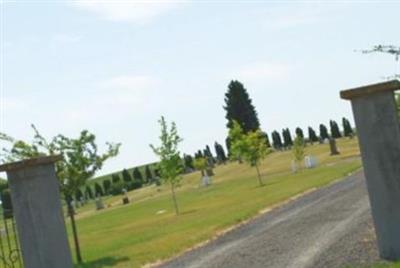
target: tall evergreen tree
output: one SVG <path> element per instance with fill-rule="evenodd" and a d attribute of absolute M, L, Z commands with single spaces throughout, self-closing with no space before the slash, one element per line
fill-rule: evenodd
<path fill-rule="evenodd" d="M 140 184 L 140 188 L 142 186 L 143 182 L 143 177 L 141 173 L 137 167 L 135 169 L 134 167 L 133 174 L 133 178 L 135 182 L 135 183 Z"/>
<path fill-rule="evenodd" d="M 330 126 L 331 134 L 333 138 L 340 138 L 342 136 L 339 129 L 338 125 L 334 120 L 330 120 Z"/>
<path fill-rule="evenodd" d="M 125 169 L 123 169 L 122 174 L 122 178 L 125 183 L 126 184 L 130 183 L 132 180 L 132 178 L 128 171 Z"/>
<path fill-rule="evenodd" d="M 267 133 L 266 132 L 262 132 L 263 136 L 264 136 L 267 147 L 271 147 L 270 141 Z"/>
<path fill-rule="evenodd" d="M 94 186 L 95 191 L 95 195 L 96 197 L 101 196 L 105 195 L 104 194 L 103 190 L 100 184 L 96 182 Z"/>
<path fill-rule="evenodd" d="M 344 132 L 344 136 L 348 137 L 353 135 L 354 133 L 350 123 L 347 119 L 343 117 L 342 119 L 342 123 Z"/>
<path fill-rule="evenodd" d="M 257 113 L 254 107 L 247 91 L 244 87 L 243 84 L 235 80 L 230 82 L 227 93 L 225 95 L 225 104 L 224 108 L 226 111 L 226 118 L 228 121 L 227 126 L 230 130 L 233 126 L 233 121 L 237 121 L 240 125 L 245 133 L 251 131 L 255 131 L 260 128 L 260 126 L 258 118 Z"/>
<path fill-rule="evenodd" d="M 296 136 L 301 137 L 299 138 L 304 139 L 304 137 L 303 130 L 299 127 L 298 126 L 295 130 Z"/>
<path fill-rule="evenodd" d="M 184 161 L 184 164 L 186 169 L 190 169 L 194 170 L 193 161 L 193 159 L 191 155 L 187 155 L 185 153 L 183 157 Z"/>
<path fill-rule="evenodd" d="M 77 189 L 76 193 L 75 194 L 75 200 L 80 201 L 83 196 L 83 194 L 81 190 L 82 189 Z"/>
<path fill-rule="evenodd" d="M 151 183 L 155 180 L 153 180 L 154 177 L 150 169 L 149 165 L 146 165 L 145 170 L 145 175 L 148 182 Z"/>
<path fill-rule="evenodd" d="M 271 136 L 272 136 L 273 147 L 278 150 L 282 149 L 283 146 L 280 134 L 276 130 L 274 131 L 273 131 Z"/>
<path fill-rule="evenodd" d="M 206 147 L 203 151 L 203 153 L 206 158 L 209 165 L 214 165 L 215 163 L 214 158 L 208 145 L 206 145 Z"/>
<path fill-rule="evenodd" d="M 120 182 L 120 178 L 118 174 L 113 174 L 111 175 L 112 179 L 112 184 L 115 184 Z"/>
<path fill-rule="evenodd" d="M 313 128 L 309 127 L 308 128 L 308 134 L 309 140 L 312 144 L 312 142 L 317 142 L 319 140 L 317 135 L 316 134 L 316 133 Z"/>
<path fill-rule="evenodd" d="M 206 157 L 202 154 L 204 153 L 200 150 L 198 150 L 196 154 L 195 152 L 195 157 L 196 159 Z"/>
<path fill-rule="evenodd" d="M 209 146 L 207 145 L 206 144 L 206 149 L 205 149 L 207 153 L 206 156 L 209 157 L 214 158 L 211 151 Z"/>
<path fill-rule="evenodd" d="M 102 183 L 103 185 L 104 193 L 106 194 L 110 194 L 111 186 L 111 181 L 107 179 L 105 179 L 105 181 L 104 179 Z"/>
<path fill-rule="evenodd" d="M 229 136 L 225 139 L 225 143 L 227 150 L 227 154 L 228 152 L 227 156 L 230 156 L 231 155 L 230 150 L 230 140 Z"/>
<path fill-rule="evenodd" d="M 90 186 L 86 186 L 85 191 L 85 199 L 93 199 L 94 197 L 93 192 Z"/>
<path fill-rule="evenodd" d="M 320 124 L 319 127 L 320 135 L 319 135 L 322 140 L 329 139 L 329 136 L 328 131 L 325 125 L 324 124 Z"/>
<path fill-rule="evenodd" d="M 218 162 L 223 163 L 225 163 L 227 160 L 227 158 L 223 147 L 217 142 L 215 142 L 214 146 L 218 161 Z"/>
<path fill-rule="evenodd" d="M 290 148 L 293 144 L 293 142 L 291 134 L 289 129 L 287 128 L 282 130 L 282 134 L 284 141 L 284 147 L 286 148 Z"/>

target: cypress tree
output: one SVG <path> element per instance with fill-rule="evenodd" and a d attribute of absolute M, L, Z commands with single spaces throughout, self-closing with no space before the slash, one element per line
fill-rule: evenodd
<path fill-rule="evenodd" d="M 96 198 L 98 196 L 103 196 L 104 194 L 102 187 L 96 182 L 94 186 L 95 190 L 95 194 Z"/>
<path fill-rule="evenodd" d="M 208 150 L 209 148 L 207 150 L 207 146 L 206 149 L 203 150 L 203 154 L 204 156 L 207 160 L 208 165 L 213 167 L 214 165 L 214 159 L 211 153 L 212 152 Z"/>
<path fill-rule="evenodd" d="M 132 178 L 129 173 L 126 169 L 123 169 L 122 174 L 123 182 L 124 180 L 125 184 L 127 184 L 131 182 L 132 180 Z"/>
<path fill-rule="evenodd" d="M 284 147 L 286 148 L 290 148 L 293 144 L 293 142 L 290 131 L 288 128 L 282 130 L 282 134 L 284 141 Z"/>
<path fill-rule="evenodd" d="M 187 170 L 188 169 L 194 169 L 193 163 L 193 159 L 191 155 L 188 155 L 184 154 L 184 164 Z"/>
<path fill-rule="evenodd" d="M 77 189 L 76 193 L 75 191 L 75 200 L 80 201 L 83 196 L 83 194 L 81 190 L 80 189 Z"/>
<path fill-rule="evenodd" d="M 112 176 L 112 183 L 115 184 L 119 182 L 120 182 L 120 178 L 118 174 L 112 174 L 111 178 Z"/>
<path fill-rule="evenodd" d="M 270 141 L 267 133 L 266 132 L 262 132 L 263 135 L 265 139 L 265 144 L 266 142 L 267 147 L 271 147 Z"/>
<path fill-rule="evenodd" d="M 134 167 L 133 173 L 133 177 L 136 187 L 140 188 L 141 187 L 142 187 L 143 182 L 143 178 L 141 173 L 137 167 L 135 169 Z"/>
<path fill-rule="evenodd" d="M 257 113 L 254 107 L 247 91 L 244 87 L 243 84 L 236 80 L 229 83 L 227 92 L 225 95 L 225 104 L 224 108 L 226 111 L 226 118 L 228 121 L 227 126 L 229 129 L 232 128 L 234 120 L 238 122 L 241 126 L 244 132 L 254 131 L 260 128 L 260 126 L 258 118 Z"/>
<path fill-rule="evenodd" d="M 206 152 L 207 152 L 206 156 L 213 158 L 214 158 L 211 151 L 209 146 L 207 144 L 206 147 Z"/>
<path fill-rule="evenodd" d="M 310 127 L 308 127 L 308 134 L 309 140 L 312 144 L 312 142 L 317 142 L 318 140 L 318 136 L 317 136 L 315 131 Z"/>
<path fill-rule="evenodd" d="M 325 125 L 321 124 L 320 124 L 319 128 L 320 132 L 320 137 L 322 140 L 329 139 L 329 136 L 328 131 Z"/>
<path fill-rule="evenodd" d="M 227 149 L 228 155 L 229 157 L 231 155 L 230 150 L 230 140 L 229 135 L 225 140 L 225 144 Z"/>
<path fill-rule="evenodd" d="M 223 148 L 219 143 L 215 142 L 214 145 L 215 150 L 217 157 L 218 162 L 223 163 L 225 163 L 227 159 L 225 152 Z"/>
<path fill-rule="evenodd" d="M 85 199 L 93 199 L 94 197 L 93 192 L 90 186 L 86 186 L 85 191 Z"/>
<path fill-rule="evenodd" d="M 334 120 L 330 120 L 330 126 L 331 134 L 333 138 L 340 138 L 341 136 L 341 135 L 338 125 Z"/>
<path fill-rule="evenodd" d="M 202 154 L 204 153 L 200 150 L 198 150 L 196 154 L 195 152 L 195 156 L 196 160 L 197 158 L 201 158 L 206 157 Z"/>
<path fill-rule="evenodd" d="M 303 130 L 299 127 L 298 126 L 295 130 L 296 136 L 301 137 L 299 138 L 304 139 L 304 137 Z"/>
<path fill-rule="evenodd" d="M 153 182 L 153 175 L 150 169 L 149 165 L 148 164 L 145 168 L 145 175 L 148 182 L 151 183 Z"/>
<path fill-rule="evenodd" d="M 342 119 L 342 123 L 344 132 L 344 136 L 348 137 L 353 136 L 354 133 L 350 123 L 347 119 L 343 117 Z"/>
<path fill-rule="evenodd" d="M 278 150 L 282 149 L 282 145 L 283 146 L 280 134 L 275 130 L 274 132 L 273 130 L 271 137 L 272 135 L 273 147 Z"/>
<path fill-rule="evenodd" d="M 111 181 L 107 179 L 105 179 L 105 181 L 104 179 L 102 183 L 103 185 L 104 193 L 106 194 L 110 194 L 111 186 Z"/>

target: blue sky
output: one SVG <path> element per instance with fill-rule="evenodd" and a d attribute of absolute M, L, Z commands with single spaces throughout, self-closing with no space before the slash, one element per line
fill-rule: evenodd
<path fill-rule="evenodd" d="M 258 112 L 262 128 L 269 133 L 276 129 L 313 126 L 317 130 L 319 124 L 334 119 L 339 122 L 342 116 L 352 119 L 350 103 L 339 99 L 339 90 L 379 81 L 399 70 L 393 57 L 381 54 L 364 55 L 353 50 L 369 48 L 377 44 L 400 45 L 400 37 L 398 33 L 400 2 L 359 2 L 229 1 L 14 1 L 1 0 L 1 112 L 0 131 L 21 139 L 32 139 L 30 124 L 34 123 L 46 137 L 51 137 L 59 133 L 76 137 L 82 128 L 94 132 L 102 145 L 107 141 L 122 142 L 121 154 L 106 164 L 101 174 L 157 160 L 149 147 L 149 143 L 158 143 L 159 127 L 157 121 L 161 115 L 176 122 L 183 141 L 181 148 L 183 152 L 192 153 L 216 140 L 222 143 L 227 135 L 224 106 L 224 94 L 231 79 L 237 79 L 244 83 Z"/>

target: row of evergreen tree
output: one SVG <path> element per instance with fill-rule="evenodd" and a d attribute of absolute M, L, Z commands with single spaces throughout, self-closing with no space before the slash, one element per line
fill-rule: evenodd
<path fill-rule="evenodd" d="M 95 182 L 92 186 L 88 185 L 83 189 L 79 189 L 75 194 L 75 200 L 82 200 L 82 198 L 87 200 L 92 199 L 99 196 L 112 195 L 116 195 L 121 194 L 123 189 L 130 190 L 138 189 L 146 185 L 155 183 L 159 184 L 159 173 L 157 169 L 151 170 L 150 165 L 146 165 L 143 174 L 138 167 L 134 168 L 131 175 L 127 169 L 125 169 L 120 173 L 115 173 L 111 175 L 111 179 L 105 179 L 100 182 Z"/>
<path fill-rule="evenodd" d="M 247 91 L 241 82 L 235 80 L 230 82 L 227 93 L 225 95 L 225 104 L 224 108 L 226 112 L 227 126 L 229 130 L 233 126 L 233 121 L 237 121 L 241 126 L 244 132 L 246 133 L 260 129 L 260 125 L 257 113 Z M 123 170 L 121 174 L 113 174 L 111 179 L 102 180 L 102 185 L 98 182 L 94 183 L 94 189 L 87 185 L 84 192 L 80 190 L 76 195 L 76 199 L 80 199 L 83 195 L 87 198 L 93 198 L 99 195 L 101 196 L 109 194 L 120 194 L 123 188 L 128 190 L 132 190 L 140 188 L 144 185 L 155 183 L 159 183 L 159 175 L 156 168 L 153 175 L 148 165 L 146 167 L 143 175 L 138 168 L 133 169 L 132 176 L 127 170 Z M 337 138 L 344 136 L 348 137 L 354 135 L 353 130 L 348 119 L 342 118 L 343 132 L 341 132 L 337 123 L 333 120 L 329 121 L 330 131 L 330 135 L 327 127 L 323 124 L 319 124 L 319 136 L 312 127 L 308 127 L 308 136 L 306 137 L 302 129 L 298 127 L 294 130 L 296 135 L 302 137 L 305 141 L 310 143 L 317 142 L 322 142 L 330 137 Z M 201 157 L 207 159 L 209 165 L 225 163 L 228 159 L 230 143 L 227 137 L 226 142 L 227 155 L 223 146 L 217 142 L 214 143 L 215 157 L 212 153 L 210 148 L 207 144 L 204 149 L 198 151 L 192 156 L 188 154 L 184 154 L 182 163 L 186 174 L 195 170 L 194 163 L 194 159 Z M 264 132 L 266 144 L 279 150 L 289 148 L 293 145 L 293 139 L 289 127 L 282 130 L 281 134 L 276 130 L 272 132 L 272 143 L 270 143 L 267 133 Z"/>
<path fill-rule="evenodd" d="M 295 131 L 296 136 L 303 138 L 307 142 L 311 143 L 318 142 L 322 143 L 326 139 L 332 138 L 351 137 L 355 134 L 348 119 L 342 118 L 343 131 L 341 132 L 338 125 L 336 121 L 330 119 L 330 135 L 328 129 L 324 124 L 319 124 L 319 135 L 317 135 L 315 130 L 311 127 L 308 127 L 308 136 L 306 137 L 303 132 L 303 130 L 299 127 L 296 128 Z M 272 144 L 275 149 L 280 149 L 292 147 L 293 143 L 292 136 L 289 129 L 287 128 L 282 130 L 282 139 L 280 133 L 276 130 L 272 132 Z"/>
<path fill-rule="evenodd" d="M 232 126 L 234 121 L 238 122 L 244 131 L 246 133 L 260 129 L 260 125 L 257 112 L 247 91 L 241 82 L 234 80 L 229 83 L 227 92 L 225 95 L 225 104 L 224 108 L 226 112 L 227 126 L 229 130 Z M 295 131 L 296 135 L 305 139 L 305 141 L 312 142 L 321 142 L 329 137 L 338 138 L 344 136 L 348 137 L 354 135 L 353 130 L 348 119 L 342 118 L 343 132 L 340 131 L 337 123 L 333 120 L 330 121 L 330 134 L 328 133 L 328 129 L 324 124 L 320 124 L 319 129 L 319 136 L 317 136 L 315 130 L 310 127 L 308 129 L 308 137 L 305 137 L 302 129 L 298 127 Z M 272 132 L 272 145 L 275 149 L 279 149 L 291 147 L 293 144 L 292 136 L 289 129 L 283 129 L 281 134 L 276 130 Z M 227 137 L 226 144 L 229 154 L 229 140 Z M 268 137 L 265 133 L 267 145 L 270 145 Z"/>

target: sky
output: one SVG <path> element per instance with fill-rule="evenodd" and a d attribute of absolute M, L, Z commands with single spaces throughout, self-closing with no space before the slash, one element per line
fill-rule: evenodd
<path fill-rule="evenodd" d="M 95 133 L 101 150 L 107 141 L 122 143 L 120 154 L 105 164 L 99 175 L 158 160 L 148 145 L 158 144 L 159 128 L 158 120 L 162 114 L 169 121 L 175 121 L 183 141 L 180 147 L 182 152 L 193 153 L 208 144 L 213 147 L 215 140 L 223 144 L 227 133 L 223 98 L 231 79 L 240 80 L 248 91 L 257 110 L 262 129 L 269 133 L 289 126 L 293 134 L 296 127 L 306 128 L 311 125 L 317 131 L 320 123 L 328 124 L 331 118 L 341 123 L 343 115 L 353 121 L 350 103 L 339 98 L 339 90 L 381 81 L 399 71 L 399 64 L 392 56 L 383 54 L 363 54 L 358 51 L 380 44 L 400 45 L 398 30 L 400 1 L 325 1 L 321 2 L 303 1 L 84 1 L 17 1 L 0 0 L 1 17 L 0 54 L 1 79 L 0 102 L 0 131 L 16 138 L 30 141 L 34 135 L 29 125 L 33 122 L 45 137 L 50 138 L 60 133 L 76 138 L 83 128 Z"/>

